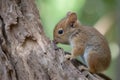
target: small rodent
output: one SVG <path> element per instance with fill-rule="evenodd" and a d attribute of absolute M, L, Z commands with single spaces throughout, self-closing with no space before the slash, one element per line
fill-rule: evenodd
<path fill-rule="evenodd" d="M 72 48 L 71 55 L 66 55 L 65 57 L 68 59 L 73 59 L 77 57 L 77 56 L 81 56 L 85 62 L 85 65 L 88 67 L 86 68 L 85 69 L 92 73 L 99 73 L 107 69 L 110 64 L 111 58 L 111 53 L 109 48 L 108 43 L 103 35 L 94 28 L 93 27 L 89 27 L 81 25 L 81 24 L 77 18 L 77 16 L 75 12 L 68 12 L 66 16 L 67 17 L 65 17 L 59 22 L 58 23 L 55 28 L 54 31 L 53 36 L 54 34 L 54 41 L 56 44 L 59 43 L 66 44 L 70 44 Z"/>

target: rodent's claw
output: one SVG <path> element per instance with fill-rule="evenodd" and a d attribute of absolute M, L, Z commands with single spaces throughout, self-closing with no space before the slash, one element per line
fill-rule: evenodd
<path fill-rule="evenodd" d="M 57 44 L 59 43 L 55 40 L 53 40 L 53 43 Z"/>
<path fill-rule="evenodd" d="M 72 60 L 73 59 L 71 55 L 65 55 L 65 59 L 68 60 Z"/>
<path fill-rule="evenodd" d="M 83 66 L 79 66 L 80 71 L 82 71 L 82 72 L 86 70 L 87 71 L 89 71 L 88 68 L 82 65 Z"/>
<path fill-rule="evenodd" d="M 58 50 L 62 48 L 58 47 L 57 46 L 55 41 L 54 43 L 54 39 L 52 42 L 55 50 Z"/>

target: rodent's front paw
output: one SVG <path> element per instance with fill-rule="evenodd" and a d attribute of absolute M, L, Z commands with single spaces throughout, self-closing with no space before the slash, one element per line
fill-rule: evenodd
<path fill-rule="evenodd" d="M 68 60 L 72 60 L 73 59 L 72 55 L 65 55 L 65 59 Z"/>

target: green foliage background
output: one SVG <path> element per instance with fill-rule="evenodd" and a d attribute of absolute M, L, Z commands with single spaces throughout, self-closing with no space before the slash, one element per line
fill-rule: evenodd
<path fill-rule="evenodd" d="M 65 16 L 68 11 L 72 11 L 76 12 L 78 16 L 80 21 L 82 22 L 80 23 L 87 25 L 92 26 L 103 16 L 107 14 L 112 12 L 113 13 L 115 12 L 116 4 L 116 0 L 36 0 L 36 3 L 40 12 L 40 15 L 42 23 L 44 27 L 44 30 L 47 36 L 52 40 L 53 38 L 53 30 L 55 26 L 59 21 L 60 20 Z M 112 56 L 116 56 L 114 57 L 112 57 L 112 61 L 111 65 L 107 71 L 104 73 L 106 74 L 112 78 L 114 80 L 115 80 L 115 71 L 116 59 L 118 54 L 117 53 L 118 45 L 116 45 L 116 38 L 115 33 L 116 30 L 115 23 L 108 32 L 107 31 L 106 37 L 109 42 L 112 54 Z M 68 46 L 64 45 L 58 45 L 61 47 L 65 49 L 65 50 L 70 52 L 71 50 L 72 49 Z"/>

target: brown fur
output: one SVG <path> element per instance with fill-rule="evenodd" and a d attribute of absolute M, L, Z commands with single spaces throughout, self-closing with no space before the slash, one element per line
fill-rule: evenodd
<path fill-rule="evenodd" d="M 84 26 L 80 24 L 79 19 L 78 21 L 76 13 L 72 12 L 69 12 L 66 17 L 61 20 L 56 26 L 54 30 L 54 40 L 59 43 L 66 44 L 70 44 L 72 46 L 72 50 L 71 55 L 70 55 L 65 58 L 69 58 L 72 59 L 77 57 L 78 56 L 83 56 L 85 61 L 85 63 L 87 66 L 89 71 L 93 73 L 98 73 L 107 69 L 109 65 L 111 60 L 111 56 L 109 47 L 107 42 L 104 36 L 98 32 L 95 28 L 91 27 Z M 63 30 L 63 33 L 61 34 L 58 33 L 59 30 Z"/>

